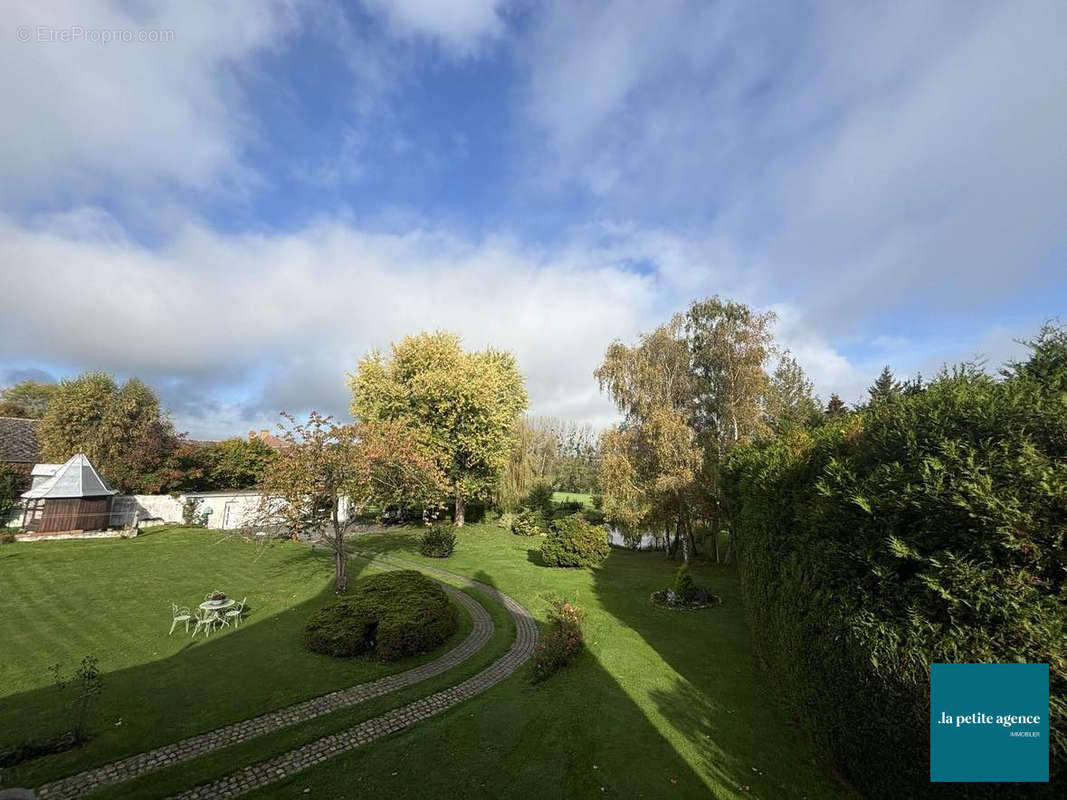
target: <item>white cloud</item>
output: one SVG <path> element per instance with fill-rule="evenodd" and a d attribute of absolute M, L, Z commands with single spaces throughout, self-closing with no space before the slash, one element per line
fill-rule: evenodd
<path fill-rule="evenodd" d="M 8 282 L 0 331 L 0 358 L 15 363 L 29 352 L 38 360 L 141 375 L 158 383 L 183 424 L 195 433 L 218 433 L 222 425 L 244 429 L 240 417 L 246 407 L 257 421 L 283 407 L 320 408 L 343 414 L 348 404 L 344 378 L 365 352 L 417 331 L 443 328 L 459 332 L 469 347 L 499 346 L 516 352 L 537 412 L 606 423 L 614 415 L 609 402 L 596 391 L 592 371 L 615 336 L 629 337 L 659 322 L 657 283 L 611 264 L 611 256 L 581 247 L 553 253 L 532 251 L 504 238 L 469 243 L 438 231 L 414 229 L 405 234 L 379 234 L 328 221 L 289 235 L 224 235 L 190 224 L 164 248 L 154 251 L 113 235 L 106 224 L 86 229 L 84 211 L 30 231 L 7 220 L 0 227 L 0 265 L 17 265 L 18 280 Z"/>
<path fill-rule="evenodd" d="M 524 113 L 536 134 L 529 137 L 529 179 L 552 193 L 578 187 L 596 214 L 713 237 L 721 257 L 749 274 L 762 302 L 787 302 L 806 309 L 807 325 L 842 337 L 863 336 L 863 327 L 891 325 L 898 312 L 953 315 L 994 314 L 1008 304 L 1028 303 L 1051 282 L 1063 287 L 1058 256 L 1067 243 L 1062 221 L 1067 209 L 1067 81 L 1063 80 L 1062 43 L 1067 32 L 1067 6 L 1054 0 L 1009 4 L 939 4 L 905 2 L 857 8 L 831 1 L 798 8 L 777 3 L 614 0 L 577 7 L 561 0 L 535 16 L 534 32 L 521 45 L 526 77 Z"/>
<path fill-rule="evenodd" d="M 16 206 L 23 196 L 75 199 L 108 186 L 143 187 L 161 183 L 202 190 L 249 179 L 241 149 L 254 136 L 237 82 L 241 70 L 255 55 L 279 44 L 296 22 L 286 2 L 239 0 L 218 4 L 180 1 L 155 5 L 119 3 L 98 0 L 43 3 L 19 0 L 5 5 L 0 63 L 0 92 L 5 110 L 0 119 L 0 161 L 5 165 L 1 196 Z M 91 31 L 159 31 L 173 38 L 157 42 L 89 41 Z M 40 41 L 38 31 L 73 34 L 78 28 L 83 32 L 79 41 Z M 17 40 L 16 32 L 29 32 L 30 42 Z"/>
<path fill-rule="evenodd" d="M 504 27 L 501 12 L 506 0 L 366 0 L 366 5 L 384 16 L 393 34 L 401 38 L 423 36 L 437 40 L 452 51 L 468 54 L 476 50 L 479 45 L 502 34 Z"/>

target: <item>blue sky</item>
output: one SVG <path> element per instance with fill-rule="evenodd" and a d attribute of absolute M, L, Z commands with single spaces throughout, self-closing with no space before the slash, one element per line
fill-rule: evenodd
<path fill-rule="evenodd" d="M 346 412 L 345 374 L 366 351 L 421 329 L 456 329 L 472 347 L 494 343 L 517 352 L 535 412 L 607 424 L 613 413 L 591 376 L 608 342 L 650 329 L 695 298 L 720 293 L 778 313 L 777 335 L 814 379 L 818 392 L 856 401 L 885 362 L 903 376 L 982 355 L 994 366 L 1019 351 L 1013 342 L 1067 309 L 1067 65 L 1062 56 L 1067 10 L 1063 3 L 839 3 L 438 0 L 336 2 L 33 2 L 16 0 L 0 26 L 0 257 L 5 309 L 0 318 L 0 384 L 29 375 L 57 379 L 89 368 L 142 377 L 155 385 L 181 428 L 196 436 L 222 436 L 274 424 L 278 410 Z"/>

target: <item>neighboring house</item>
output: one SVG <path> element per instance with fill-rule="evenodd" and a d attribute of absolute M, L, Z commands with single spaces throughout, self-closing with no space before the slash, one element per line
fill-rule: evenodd
<path fill-rule="evenodd" d="M 267 429 L 263 429 L 257 433 L 256 431 L 249 431 L 248 437 L 250 441 L 258 439 L 266 444 L 273 449 L 277 450 L 286 448 L 289 446 L 286 441 L 272 434 Z"/>
<path fill-rule="evenodd" d="M 40 457 L 40 449 L 38 439 L 39 420 L 8 417 L 0 417 L 0 462 L 5 462 L 24 475 L 29 476 Z"/>

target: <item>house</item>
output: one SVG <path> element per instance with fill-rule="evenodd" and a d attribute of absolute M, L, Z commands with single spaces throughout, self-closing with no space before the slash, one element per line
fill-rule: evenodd
<path fill-rule="evenodd" d="M 28 476 L 40 457 L 40 449 L 38 439 L 39 420 L 8 417 L 0 417 L 0 461 L 8 464 L 16 471 Z"/>
<path fill-rule="evenodd" d="M 39 465 L 33 486 L 21 495 L 24 502 L 22 528 L 37 535 L 106 530 L 110 524 L 112 500 L 117 491 L 109 487 L 85 454 L 77 454 L 62 465 Z"/>
<path fill-rule="evenodd" d="M 250 441 L 258 439 L 270 447 L 275 450 L 284 449 L 289 446 L 286 441 L 272 434 L 267 429 L 263 429 L 258 432 L 254 431 L 249 431 L 248 437 Z"/>

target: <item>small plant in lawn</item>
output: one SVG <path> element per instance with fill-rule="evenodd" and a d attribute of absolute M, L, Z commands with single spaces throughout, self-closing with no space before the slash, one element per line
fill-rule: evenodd
<path fill-rule="evenodd" d="M 531 682 L 538 683 L 547 679 L 574 660 L 585 644 L 582 628 L 584 612 L 581 608 L 561 598 L 554 598 L 550 601 L 549 617 L 550 627 L 539 642 L 532 661 Z"/>
<path fill-rule="evenodd" d="M 421 554 L 428 557 L 445 558 L 451 556 L 455 548 L 456 538 L 454 526 L 448 523 L 436 523 L 425 530 L 420 539 L 419 550 Z"/>
<path fill-rule="evenodd" d="M 524 509 L 514 516 L 510 529 L 513 534 L 523 536 L 535 536 L 542 535 L 545 531 L 545 525 L 544 518 L 539 512 L 535 512 L 528 509 Z"/>
<path fill-rule="evenodd" d="M 590 525 L 580 514 L 553 521 L 547 537 L 542 543 L 541 550 L 542 562 L 549 566 L 564 567 L 587 567 L 600 565 L 610 554 L 610 546 L 607 531 L 602 527 Z"/>
<path fill-rule="evenodd" d="M 61 695 L 65 697 L 71 695 L 67 704 L 69 711 L 69 730 L 76 744 L 80 744 L 88 740 L 90 735 L 89 718 L 92 708 L 101 692 L 101 679 L 98 666 L 98 659 L 92 655 L 86 655 L 70 677 L 64 678 L 60 664 L 54 664 L 50 669 L 53 675 L 54 683 Z"/>
<path fill-rule="evenodd" d="M 684 564 L 677 570 L 673 588 L 660 590 L 652 593 L 651 598 L 654 605 L 673 609 L 692 610 L 709 607 L 720 602 L 720 598 L 713 594 L 708 586 L 697 584 L 692 575 L 689 565 Z"/>

